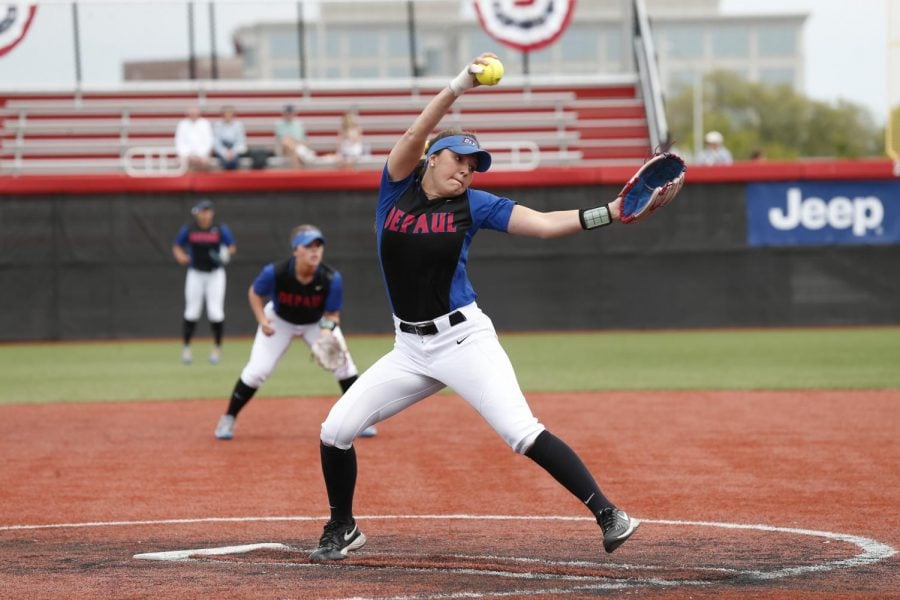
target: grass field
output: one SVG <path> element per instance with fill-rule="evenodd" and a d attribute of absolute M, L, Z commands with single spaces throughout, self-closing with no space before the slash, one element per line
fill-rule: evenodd
<path fill-rule="evenodd" d="M 900 328 L 896 327 L 812 329 L 548 333 L 531 334 L 501 333 L 501 340 L 515 366 L 522 388 L 527 391 L 572 391 L 699 389 L 869 389 L 900 388 Z M 227 398 L 248 357 L 251 338 L 226 339 L 224 359 L 215 367 L 204 361 L 211 343 L 208 338 L 199 338 L 195 345 L 195 363 L 189 367 L 179 363 L 180 340 L 0 344 L 0 404 L 192 398 Z M 338 387 L 331 376 L 313 365 L 303 344 L 296 342 L 259 394 L 265 396 L 337 395 Z M 349 338 L 349 346 L 361 371 L 391 348 L 392 336 L 362 336 Z"/>

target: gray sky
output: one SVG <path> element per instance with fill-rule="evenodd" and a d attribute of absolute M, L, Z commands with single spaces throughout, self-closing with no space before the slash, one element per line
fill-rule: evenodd
<path fill-rule="evenodd" d="M 840 98 L 864 105 L 871 110 L 880 122 L 887 116 L 888 91 L 887 34 L 886 18 L 888 2 L 894 2 L 894 12 L 900 13 L 900 0 L 720 0 L 721 11 L 732 14 L 804 12 L 809 14 L 804 31 L 805 38 L 806 94 L 812 98 L 832 102 Z M 892 89 L 900 89 L 900 72 Z M 900 98 L 895 97 L 892 102 L 900 104 Z M 900 71 L 900 63 L 894 66 Z M 900 35 L 900 27 L 895 34 Z"/>
<path fill-rule="evenodd" d="M 815 99 L 833 101 L 842 98 L 865 106 L 882 122 L 887 114 L 888 93 L 886 16 L 888 2 L 894 2 L 896 14 L 900 14 L 900 0 L 720 0 L 722 11 L 728 13 L 810 13 L 805 28 L 806 94 Z M 114 84 L 120 80 L 122 60 L 180 58 L 187 54 L 186 8 L 184 2 L 163 1 L 122 1 L 115 3 L 88 3 L 80 6 L 83 81 L 87 84 Z M 40 3 L 37 17 L 26 39 L 10 53 L 0 59 L 0 88 L 25 83 L 37 86 L 72 86 L 75 82 L 70 1 Z M 296 3 L 229 0 L 216 4 L 217 29 L 227 32 L 249 21 L 292 19 L 296 16 Z M 197 1 L 195 9 L 196 49 L 201 56 L 209 53 L 208 10 L 206 3 Z M 231 41 L 221 34 L 216 43 L 220 56 L 232 55 Z M 900 76 L 891 88 L 894 103 L 900 103 Z M 895 69 L 900 71 L 900 59 Z"/>

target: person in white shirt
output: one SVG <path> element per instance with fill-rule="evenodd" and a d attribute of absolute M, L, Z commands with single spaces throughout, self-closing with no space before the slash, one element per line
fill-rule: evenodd
<path fill-rule="evenodd" d="M 709 131 L 704 138 L 704 149 L 698 152 L 695 163 L 703 165 L 723 165 L 732 164 L 733 160 L 731 152 L 724 146 L 724 139 L 721 133 L 717 131 Z"/>
<path fill-rule="evenodd" d="M 210 166 L 214 140 L 212 127 L 209 121 L 200 115 L 199 107 L 192 107 L 187 112 L 187 116 L 178 123 L 175 136 L 175 145 L 177 154 L 189 170 L 207 170 Z"/>
<path fill-rule="evenodd" d="M 222 110 L 222 118 L 214 123 L 214 153 L 223 169 L 228 170 L 238 169 L 240 156 L 247 154 L 246 135 L 243 123 L 235 118 L 235 110 L 233 106 L 225 106 Z"/>

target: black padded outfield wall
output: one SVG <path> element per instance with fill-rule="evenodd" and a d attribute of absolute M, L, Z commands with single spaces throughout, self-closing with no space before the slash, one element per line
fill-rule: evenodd
<path fill-rule="evenodd" d="M 469 271 L 483 308 L 502 330 L 545 330 L 871 324 L 900 324 L 900 245 L 813 245 L 782 247 L 749 247 L 744 184 L 692 185 L 663 213 L 637 225 L 618 225 L 557 240 L 524 239 L 485 230 L 475 238 Z M 190 220 L 189 209 L 198 199 L 197 195 L 137 194 L 115 196 L 29 196 L 0 198 L 0 340 L 179 337 L 183 305 L 184 270 L 172 258 L 171 245 L 179 227 Z M 344 327 L 348 334 L 389 332 L 392 324 L 375 253 L 374 192 L 314 192 L 213 195 L 218 220 L 231 226 L 239 251 L 227 271 L 226 334 L 250 335 L 256 327 L 246 299 L 246 290 L 263 265 L 289 256 L 288 233 L 293 226 L 303 223 L 319 224 L 327 238 L 326 261 L 344 273 L 345 283 Z M 547 210 L 589 206 L 616 193 L 615 188 L 575 187 L 511 190 L 501 192 L 532 208 Z M 207 334 L 204 315 L 198 333 Z"/>

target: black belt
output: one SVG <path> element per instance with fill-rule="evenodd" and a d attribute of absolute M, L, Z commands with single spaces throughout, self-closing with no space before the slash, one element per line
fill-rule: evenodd
<path fill-rule="evenodd" d="M 419 324 L 413 324 L 400 321 L 399 328 L 402 332 L 421 335 L 419 336 L 434 335 L 438 333 L 438 329 L 436 325 L 433 321 Z M 451 327 L 459 324 L 467 320 L 464 314 L 459 311 L 455 311 L 449 315 L 449 323 Z"/>

